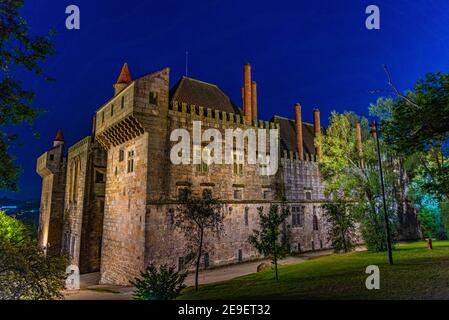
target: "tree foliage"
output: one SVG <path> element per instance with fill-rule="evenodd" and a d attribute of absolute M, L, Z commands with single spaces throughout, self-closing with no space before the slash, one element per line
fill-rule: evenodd
<path fill-rule="evenodd" d="M 184 287 L 185 289 L 184 281 L 186 277 L 186 273 L 176 271 L 174 266 L 161 265 L 158 269 L 155 265 L 151 264 L 146 268 L 145 272 L 141 272 L 140 278 L 136 278 L 130 283 L 137 288 L 133 296 L 137 300 L 172 300 L 176 298 Z"/>
<path fill-rule="evenodd" d="M 271 259 L 275 267 L 275 277 L 278 281 L 278 270 L 277 266 L 278 260 L 284 257 L 289 253 L 289 230 L 286 221 L 287 217 L 291 214 L 287 206 L 283 205 L 279 211 L 279 205 L 271 204 L 268 213 L 264 213 L 263 207 L 258 208 L 259 212 L 259 220 L 260 230 L 253 230 L 253 234 L 249 237 L 249 241 L 258 251 L 258 252 Z"/>
<path fill-rule="evenodd" d="M 198 290 L 198 278 L 201 259 L 206 246 L 209 244 L 207 236 L 219 236 L 223 228 L 223 224 L 222 205 L 218 199 L 214 198 L 210 192 L 206 189 L 201 197 L 193 195 L 191 189 L 184 189 L 179 199 L 180 203 L 176 211 L 175 220 L 175 224 L 183 233 L 185 237 L 187 246 L 189 251 L 187 256 L 194 256 L 196 269 L 195 276 L 195 289 Z"/>
<path fill-rule="evenodd" d="M 15 72 L 21 69 L 33 74 L 44 77 L 49 80 L 45 75 L 41 64 L 46 58 L 54 53 L 53 47 L 48 36 L 40 36 L 34 37 L 29 34 L 29 28 L 24 18 L 20 16 L 19 11 L 24 4 L 24 0 L 11 0 L 7 1 L 0 1 L 0 125 L 0 189 L 6 189 L 17 190 L 17 181 L 20 169 L 14 162 L 15 158 L 10 153 L 10 145 L 18 140 L 18 135 L 5 127 L 25 123 L 31 124 L 35 118 L 42 110 L 33 108 L 32 103 L 35 94 L 31 91 L 25 89 L 22 82 L 14 77 Z"/>
<path fill-rule="evenodd" d="M 330 119 L 330 124 L 325 133 L 319 136 L 316 142 L 321 145 L 322 155 L 319 161 L 320 170 L 325 184 L 325 192 L 330 199 L 342 202 L 352 202 L 350 215 L 361 224 L 362 237 L 369 249 L 377 251 L 386 250 L 386 241 L 383 246 L 378 245 L 385 239 L 385 231 L 381 222 L 383 218 L 382 196 L 381 192 L 376 140 L 371 137 L 367 118 L 361 118 L 350 112 L 340 114 L 333 112 Z M 385 182 L 389 217 L 392 225 L 396 223 L 395 210 L 398 201 L 394 196 L 394 189 L 398 179 L 395 169 L 395 162 L 387 153 L 381 141 L 381 148 L 383 152 L 384 178 Z M 358 144 L 356 123 L 360 123 L 362 134 L 361 150 L 359 150 Z"/>
<path fill-rule="evenodd" d="M 392 149 L 404 156 L 412 156 L 419 160 L 419 164 L 414 171 L 425 176 L 426 183 L 423 187 L 426 191 L 445 198 L 446 202 L 449 198 L 449 172 L 448 149 L 449 127 L 449 74 L 437 72 L 427 74 L 425 78 L 417 81 L 412 90 L 403 95 L 390 98 L 381 98 L 370 108 L 381 115 L 381 124 L 385 137 Z"/>
<path fill-rule="evenodd" d="M 356 224 L 356 220 L 352 208 L 353 204 L 350 202 L 333 199 L 334 200 L 323 205 L 325 218 L 328 226 L 328 238 L 331 242 L 335 252 L 344 252 L 346 253 L 353 250 L 357 241 Z"/>
<path fill-rule="evenodd" d="M 30 232 L 22 223 L 0 211 L 0 299 L 29 300 L 44 300 L 61 298 L 61 291 L 64 289 L 66 276 L 65 271 L 65 259 L 61 257 L 51 256 L 46 256 L 43 251 L 39 249 L 37 243 L 30 236 Z"/>

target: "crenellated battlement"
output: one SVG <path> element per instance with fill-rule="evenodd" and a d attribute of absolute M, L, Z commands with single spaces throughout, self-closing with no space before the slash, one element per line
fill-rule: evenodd
<path fill-rule="evenodd" d="M 253 120 L 251 124 L 246 124 L 243 116 L 239 114 L 227 112 L 215 109 L 209 108 L 204 107 L 177 101 L 173 100 L 169 106 L 169 114 L 176 115 L 181 115 L 185 117 L 192 117 L 193 120 L 206 120 L 215 122 L 218 124 L 233 126 L 245 126 L 246 128 L 251 127 L 263 129 L 279 129 L 280 127 L 278 123 L 267 121 L 257 120 Z"/>
<path fill-rule="evenodd" d="M 287 150 L 282 150 L 281 155 L 281 159 L 286 160 L 288 160 L 300 163 L 309 162 L 319 163 L 318 162 L 318 158 L 316 155 L 307 153 L 304 154 L 304 160 L 300 160 L 298 152 L 295 152 Z"/>

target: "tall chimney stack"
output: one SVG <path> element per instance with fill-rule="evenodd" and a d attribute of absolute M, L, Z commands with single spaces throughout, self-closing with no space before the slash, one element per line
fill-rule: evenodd
<path fill-rule="evenodd" d="M 304 160 L 303 142 L 302 123 L 301 105 L 297 102 L 294 107 L 295 115 L 296 136 L 297 151 L 298 151 L 299 160 Z"/>
<path fill-rule="evenodd" d="M 313 112 L 314 116 L 314 128 L 315 138 L 316 138 L 321 134 L 320 115 L 320 111 L 317 107 Z M 319 157 L 321 157 L 321 148 L 320 146 L 316 144 L 315 147 L 316 155 Z"/>
<path fill-rule="evenodd" d="M 246 114 L 245 99 L 245 93 L 244 86 L 242 86 L 242 108 L 244 115 Z"/>
<path fill-rule="evenodd" d="M 252 120 L 257 120 L 257 85 L 255 81 L 252 81 L 251 86 L 251 100 L 252 104 L 251 105 L 252 116 Z"/>
<path fill-rule="evenodd" d="M 247 124 L 251 124 L 252 122 L 251 93 L 251 67 L 249 63 L 244 64 L 244 95 L 245 117 L 245 121 Z"/>

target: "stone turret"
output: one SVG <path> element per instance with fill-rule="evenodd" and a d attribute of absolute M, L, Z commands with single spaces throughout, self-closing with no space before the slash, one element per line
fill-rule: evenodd
<path fill-rule="evenodd" d="M 64 198 L 66 167 L 66 159 L 64 156 L 64 137 L 61 129 L 59 129 L 53 143 L 53 148 L 41 155 L 37 161 L 37 172 L 42 178 L 42 190 L 40 208 L 39 239 L 39 244 L 47 253 L 54 254 L 59 254 L 61 250 L 62 236 L 62 225 L 64 209 Z"/>
<path fill-rule="evenodd" d="M 122 68 L 121 72 L 116 83 L 115 83 L 113 87 L 114 87 L 115 95 L 119 94 L 122 91 L 132 82 L 131 74 L 130 73 L 127 63 L 125 63 Z"/>

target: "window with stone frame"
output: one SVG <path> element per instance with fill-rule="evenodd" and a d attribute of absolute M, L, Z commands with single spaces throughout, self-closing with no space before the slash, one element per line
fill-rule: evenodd
<path fill-rule="evenodd" d="M 156 105 L 158 104 L 158 93 L 156 92 L 151 91 L 150 93 L 149 91 L 149 104 Z"/>
<path fill-rule="evenodd" d="M 98 170 L 95 170 L 95 182 L 98 183 L 104 183 L 105 181 L 105 174 L 102 172 Z"/>
<path fill-rule="evenodd" d="M 128 155 L 127 168 L 127 172 L 130 173 L 134 172 L 134 150 L 130 150 L 129 152 L 128 150 Z"/>
<path fill-rule="evenodd" d="M 301 227 L 303 224 L 303 207 L 299 206 L 293 206 L 291 207 L 292 221 L 292 226 L 297 227 Z"/>
<path fill-rule="evenodd" d="M 271 190 L 269 189 L 264 189 L 266 190 L 262 190 L 262 196 L 264 200 L 271 200 L 272 196 Z"/>
<path fill-rule="evenodd" d="M 244 217 L 245 226 L 248 226 L 249 224 L 249 209 L 250 208 L 246 207 L 245 206 Z"/>
<path fill-rule="evenodd" d="M 258 163 L 259 175 L 263 175 L 264 176 L 268 175 L 268 168 L 270 161 L 270 155 L 266 155 L 265 158 L 263 155 L 259 154 L 258 155 Z"/>
<path fill-rule="evenodd" d="M 319 229 L 318 218 L 315 213 L 313 216 L 313 229 L 314 231 L 318 231 Z"/>
<path fill-rule="evenodd" d="M 195 146 L 195 144 L 193 148 L 194 150 L 194 161 L 196 169 L 197 172 L 202 173 L 207 173 L 209 168 L 208 164 L 202 156 L 203 154 L 203 150 L 207 152 L 207 151 L 206 147 Z"/>
<path fill-rule="evenodd" d="M 184 197 L 188 190 L 186 187 L 179 187 L 177 191 L 177 199 L 180 200 Z"/>
<path fill-rule="evenodd" d="M 202 193 L 202 197 L 204 198 L 208 197 L 212 198 L 213 194 L 213 192 L 212 188 L 208 187 L 209 188 L 203 188 Z"/>
<path fill-rule="evenodd" d="M 122 149 L 120 149 L 119 152 L 119 162 L 122 162 L 124 160 L 125 156 L 124 150 Z"/>
<path fill-rule="evenodd" d="M 123 109 L 125 106 L 125 98 L 124 94 L 121 98 L 121 108 Z"/>
<path fill-rule="evenodd" d="M 243 167 L 244 155 L 244 151 L 242 150 L 236 149 L 238 150 L 234 150 L 233 155 L 233 171 L 234 175 L 239 175 L 239 176 L 243 175 Z"/>
<path fill-rule="evenodd" d="M 243 190 L 241 188 L 238 188 L 234 189 L 234 199 L 237 200 L 242 200 L 243 198 Z"/>
<path fill-rule="evenodd" d="M 305 193 L 305 199 L 308 200 L 312 200 L 312 190 L 307 190 L 306 188 Z"/>

